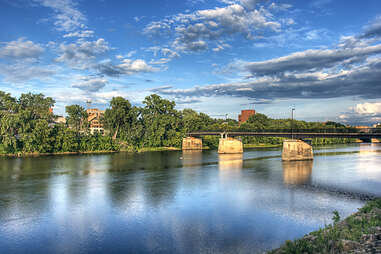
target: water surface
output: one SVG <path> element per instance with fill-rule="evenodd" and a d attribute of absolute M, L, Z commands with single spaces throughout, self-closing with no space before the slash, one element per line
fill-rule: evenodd
<path fill-rule="evenodd" d="M 319 147 L 315 149 L 315 160 L 310 162 L 282 162 L 279 148 L 246 150 L 243 155 L 219 155 L 214 151 L 181 153 L 177 151 L 134 154 L 125 153 L 102 155 L 58 156 L 30 158 L 0 158 L 0 253 L 226 253 L 258 253 L 280 246 L 285 240 L 298 238 L 331 222 L 332 212 L 336 209 L 343 218 L 354 212 L 364 204 L 363 196 L 381 196 L 381 146 L 374 144 L 362 144 Z"/>

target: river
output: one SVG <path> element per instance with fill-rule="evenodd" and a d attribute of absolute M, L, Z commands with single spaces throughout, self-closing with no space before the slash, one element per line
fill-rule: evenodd
<path fill-rule="evenodd" d="M 315 147 L 315 161 L 285 163 L 281 161 L 281 152 L 280 148 L 245 150 L 244 155 L 218 155 L 216 151 L 188 152 L 175 151 L 134 154 L 123 153 L 100 155 L 51 156 L 30 158 L 0 158 L 0 253 L 6 253 L 246 253 L 259 253 L 280 246 L 285 240 L 298 238 L 309 232 L 332 222 L 333 211 L 337 210 L 342 217 L 348 216 L 364 204 L 363 196 L 381 196 L 381 144 L 358 144 Z"/>

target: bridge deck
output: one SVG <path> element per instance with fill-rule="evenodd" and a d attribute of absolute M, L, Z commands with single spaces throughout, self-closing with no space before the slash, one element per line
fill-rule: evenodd
<path fill-rule="evenodd" d="M 367 139 L 375 138 L 377 139 L 381 138 L 381 133 L 364 133 L 360 132 L 354 133 L 339 133 L 331 132 L 327 133 L 323 132 L 293 132 L 295 133 L 287 132 L 266 132 L 268 131 L 260 132 L 222 132 L 214 131 L 212 132 L 194 132 L 188 133 L 188 136 L 196 137 L 205 136 L 219 136 L 223 133 L 228 134 L 226 135 L 232 137 L 243 136 L 247 136 L 278 137 L 282 137 L 289 138 L 293 137 L 298 139 L 305 138 L 346 138 Z"/>

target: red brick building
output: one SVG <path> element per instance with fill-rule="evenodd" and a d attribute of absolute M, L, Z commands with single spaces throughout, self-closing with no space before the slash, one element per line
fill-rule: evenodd
<path fill-rule="evenodd" d="M 254 110 L 242 110 L 241 113 L 238 118 L 239 124 L 246 122 L 249 118 L 251 116 L 256 114 L 256 111 Z"/>

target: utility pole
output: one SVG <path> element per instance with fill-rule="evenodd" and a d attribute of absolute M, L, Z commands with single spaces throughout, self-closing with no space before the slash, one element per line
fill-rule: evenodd
<path fill-rule="evenodd" d="M 293 131 L 294 117 L 294 113 L 295 107 L 293 106 L 291 110 L 292 112 L 291 111 L 292 115 L 291 128 L 291 135 L 293 141 L 294 138 Z"/>

